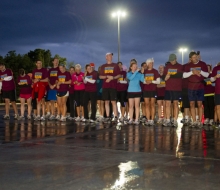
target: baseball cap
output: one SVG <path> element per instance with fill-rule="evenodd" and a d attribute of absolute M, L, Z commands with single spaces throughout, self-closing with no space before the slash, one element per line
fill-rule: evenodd
<path fill-rule="evenodd" d="M 146 63 L 154 62 L 154 59 L 152 58 L 150 58 L 146 60 Z"/>
<path fill-rule="evenodd" d="M 113 53 L 109 52 L 105 54 L 107 55 L 105 56 L 109 55 L 113 55 Z"/>
<path fill-rule="evenodd" d="M 170 54 L 169 57 L 169 61 L 168 59 L 169 62 L 172 61 L 176 60 L 177 58 L 175 54 Z"/>
<path fill-rule="evenodd" d="M 92 67 L 95 67 L 95 64 L 94 63 L 90 63 L 91 68 Z"/>

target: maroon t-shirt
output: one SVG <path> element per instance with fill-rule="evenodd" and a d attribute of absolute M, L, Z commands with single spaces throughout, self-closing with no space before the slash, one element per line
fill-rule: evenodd
<path fill-rule="evenodd" d="M 211 75 L 209 75 L 209 77 L 204 79 L 204 92 L 205 90 L 204 94 L 214 94 L 215 90 L 214 84 L 212 83 L 210 79 L 211 77 Z"/>
<path fill-rule="evenodd" d="M 101 67 L 100 74 L 102 76 L 108 76 L 106 75 L 112 76 L 114 77 L 119 75 L 120 73 L 120 69 L 118 65 L 114 63 L 109 64 L 105 63 L 107 64 L 103 64 Z M 114 79 L 107 83 L 106 80 L 108 79 L 103 79 L 103 84 L 102 88 L 112 88 L 116 89 L 117 83 L 117 79 Z"/>
<path fill-rule="evenodd" d="M 18 76 L 17 83 L 21 83 L 19 84 L 20 90 L 20 94 L 32 94 L 32 90 L 31 86 L 32 82 L 30 76 L 28 75 L 24 75 L 26 76 Z"/>
<path fill-rule="evenodd" d="M 165 68 L 164 71 L 164 76 L 165 78 L 168 73 L 170 74 L 170 78 L 166 81 L 166 90 L 169 91 L 182 91 L 182 80 L 183 70 L 183 66 L 181 64 L 177 63 L 173 65 L 170 63 L 168 63 Z"/>
<path fill-rule="evenodd" d="M 11 79 L 13 80 L 7 81 L 2 81 L 2 90 L 4 91 L 8 91 L 15 90 L 15 85 L 14 78 Z M 11 70 L 12 69 L 7 69 L 7 67 L 4 71 L 0 71 L 0 75 L 1 79 L 6 78 L 4 77 L 12 76 L 13 78 L 13 74 Z"/>
<path fill-rule="evenodd" d="M 160 76 L 160 85 L 157 85 L 157 97 L 164 97 L 165 95 L 165 89 L 166 83 L 162 76 Z"/>
<path fill-rule="evenodd" d="M 96 81 L 93 85 L 93 83 L 86 82 L 88 83 L 85 83 L 85 91 L 90 92 L 96 92 L 97 90 L 97 85 Z M 98 72 L 96 71 L 92 71 L 94 72 L 88 73 L 88 71 L 85 77 L 92 80 L 97 80 L 98 78 Z"/>
<path fill-rule="evenodd" d="M 215 94 L 220 94 L 220 78 L 217 78 L 215 82 Z M 214 67 L 212 72 L 211 77 L 214 77 L 218 74 L 220 74 L 220 65 L 215 67 Z"/>
<path fill-rule="evenodd" d="M 200 76 L 194 75 L 190 75 L 192 76 L 188 77 L 188 89 L 193 90 L 195 90 L 204 89 L 204 85 L 203 80 L 204 82 L 204 78 L 201 74 Z M 193 67 L 194 68 L 199 71 L 209 72 L 208 71 L 208 69 L 206 63 L 205 63 L 201 61 L 200 61 L 196 64 L 192 63 L 188 63 L 185 67 L 184 72 L 188 72 L 192 71 Z"/>
<path fill-rule="evenodd" d="M 160 76 L 157 70 L 153 68 L 154 69 L 150 70 L 146 69 L 144 72 L 144 75 L 145 81 L 148 80 L 152 81 L 158 79 L 156 78 L 160 78 Z M 147 84 L 143 83 L 144 91 L 156 91 L 157 85 L 158 84 L 152 84 L 154 83 Z"/>
<path fill-rule="evenodd" d="M 66 71 L 63 73 L 59 71 L 58 74 L 58 76 L 57 77 L 59 82 L 65 82 L 71 80 L 71 76 L 69 72 L 67 71 Z M 64 92 L 69 91 L 69 84 L 60 84 L 60 86 L 58 90 L 57 88 L 57 92 Z"/>
<path fill-rule="evenodd" d="M 48 74 L 48 78 L 51 85 L 54 85 L 56 81 L 57 79 L 58 81 L 57 75 L 58 77 L 59 68 L 57 67 L 55 68 L 53 68 L 49 69 Z M 48 84 L 48 90 L 50 88 Z M 56 90 L 56 87 L 53 89 Z"/>
<path fill-rule="evenodd" d="M 46 78 L 48 78 L 48 72 L 46 68 L 37 69 L 37 68 L 33 70 L 32 75 L 32 79 L 37 79 L 42 80 Z"/>
<path fill-rule="evenodd" d="M 117 82 L 117 89 L 116 87 L 117 91 L 127 91 L 128 87 L 128 82 L 127 84 L 123 84 L 118 81 L 124 81 L 126 77 L 126 73 L 127 75 L 126 71 L 120 71 L 120 77 Z"/>

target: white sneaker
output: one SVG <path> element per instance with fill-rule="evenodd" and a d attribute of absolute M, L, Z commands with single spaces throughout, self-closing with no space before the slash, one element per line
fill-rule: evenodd
<path fill-rule="evenodd" d="M 83 116 L 83 119 L 82 117 L 80 121 L 82 122 L 86 122 L 87 121 Z"/>
<path fill-rule="evenodd" d="M 154 120 L 149 120 L 149 125 L 152 126 L 154 125 Z"/>
<path fill-rule="evenodd" d="M 214 122 L 214 120 L 212 119 L 210 119 L 209 124 L 210 125 L 212 126 Z"/>
<path fill-rule="evenodd" d="M 62 116 L 60 120 L 61 122 L 65 122 L 66 121 L 66 117 L 64 117 Z"/>
<path fill-rule="evenodd" d="M 57 118 L 53 115 L 49 115 L 51 116 L 47 119 L 51 120 L 55 120 Z"/>
<path fill-rule="evenodd" d="M 91 119 L 89 121 L 90 123 L 94 123 L 95 121 Z"/>
<path fill-rule="evenodd" d="M 31 120 L 31 116 L 29 114 L 27 117 L 28 120 Z"/>
<path fill-rule="evenodd" d="M 126 123 L 129 124 L 133 124 L 133 120 L 130 120 Z"/>
<path fill-rule="evenodd" d="M 60 119 L 60 115 L 57 115 L 55 119 L 59 121 Z"/>
<path fill-rule="evenodd" d="M 162 124 L 163 122 L 163 118 L 159 118 L 157 122 L 158 124 Z"/>
<path fill-rule="evenodd" d="M 139 121 L 137 120 L 135 120 L 134 123 L 135 125 L 139 125 Z"/>
<path fill-rule="evenodd" d="M 42 121 L 45 121 L 45 116 L 43 116 L 39 119 Z"/>
<path fill-rule="evenodd" d="M 47 119 L 49 119 L 51 115 L 49 114 L 51 113 L 47 113 L 45 117 Z"/>
<path fill-rule="evenodd" d="M 121 122 L 124 122 L 124 117 L 122 117 L 118 120 Z"/>
<path fill-rule="evenodd" d="M 75 121 L 79 122 L 81 120 L 80 117 L 76 117 L 75 120 Z"/>
<path fill-rule="evenodd" d="M 208 125 L 209 123 L 209 118 L 206 118 L 204 122 L 204 125 Z"/>
<path fill-rule="evenodd" d="M 41 117 L 39 116 L 37 116 L 33 119 L 36 121 L 40 121 L 41 119 Z"/>
<path fill-rule="evenodd" d="M 174 127 L 178 127 L 178 123 L 177 120 L 174 120 L 174 124 L 173 122 Z"/>

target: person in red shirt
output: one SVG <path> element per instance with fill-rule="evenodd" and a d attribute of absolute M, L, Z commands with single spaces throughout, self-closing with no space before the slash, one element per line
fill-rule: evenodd
<path fill-rule="evenodd" d="M 10 105 L 10 101 L 15 112 L 14 119 L 18 119 L 19 117 L 16 102 L 16 96 L 15 83 L 11 69 L 5 68 L 5 65 L 2 63 L 0 63 L 0 82 L 2 82 L 2 91 L 1 89 L 2 96 L 5 101 L 5 109 L 6 113 L 3 118 L 3 119 L 8 120 L 10 119 L 9 113 Z"/>
<path fill-rule="evenodd" d="M 171 108 L 170 110 L 171 104 L 172 100 L 173 101 L 174 117 L 173 125 L 176 126 L 177 126 L 177 120 L 179 111 L 178 102 L 181 96 L 182 90 L 182 81 L 183 69 L 182 65 L 177 62 L 177 58 L 175 54 L 170 54 L 169 59 L 169 61 L 166 65 L 163 78 L 165 79 L 166 83 L 165 97 L 164 98 L 166 106 L 166 121 L 162 124 L 165 126 L 171 126 L 172 124 L 170 120 L 171 112 Z"/>
<path fill-rule="evenodd" d="M 148 120 L 146 123 L 146 125 L 154 125 L 155 114 L 155 110 L 156 92 L 157 86 L 160 82 L 160 78 L 159 74 L 157 70 L 153 68 L 154 61 L 153 58 L 151 59 L 147 59 L 146 63 L 147 63 L 148 68 L 144 71 L 144 74 L 145 80 L 143 84 L 144 88 L 143 95 L 145 103 L 146 116 Z"/>
<path fill-rule="evenodd" d="M 100 75 L 100 79 L 103 79 L 103 86 L 102 97 L 105 102 L 105 108 L 107 117 L 105 121 L 106 122 L 110 122 L 110 107 L 109 105 L 110 101 L 111 101 L 113 109 L 114 115 L 115 116 L 112 121 L 118 121 L 118 114 L 116 102 L 117 98 L 117 91 L 116 89 L 117 81 L 120 76 L 120 70 L 119 66 L 115 63 L 112 63 L 113 53 L 107 53 L 106 55 L 106 59 L 107 63 L 102 65 L 101 68 Z"/>
<path fill-rule="evenodd" d="M 204 79 L 208 77 L 209 75 L 207 66 L 205 62 L 200 61 L 196 52 L 190 52 L 189 57 L 191 61 L 190 63 L 185 66 L 184 71 L 183 78 L 188 78 L 188 95 L 190 103 L 190 109 L 193 121 L 192 124 L 192 126 L 197 126 L 201 127 L 202 125 L 202 116 L 203 114 L 202 103 L 204 100 Z M 198 108 L 199 121 L 196 121 L 195 102 L 197 102 Z"/>

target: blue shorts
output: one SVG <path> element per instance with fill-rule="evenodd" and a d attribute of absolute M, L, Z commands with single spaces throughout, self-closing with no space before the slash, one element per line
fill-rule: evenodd
<path fill-rule="evenodd" d="M 52 100 L 56 101 L 57 99 L 56 94 L 57 96 L 57 90 L 50 89 L 49 91 L 48 89 L 47 96 L 47 100 L 50 101 Z"/>
<path fill-rule="evenodd" d="M 183 92 L 179 91 L 172 91 L 166 90 L 165 93 L 164 100 L 167 101 L 179 101 L 180 97 L 181 99 L 181 93 Z"/>
<path fill-rule="evenodd" d="M 194 90 L 192 90 L 188 89 L 188 95 L 189 101 L 204 101 L 204 89 Z"/>

